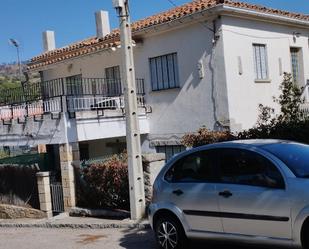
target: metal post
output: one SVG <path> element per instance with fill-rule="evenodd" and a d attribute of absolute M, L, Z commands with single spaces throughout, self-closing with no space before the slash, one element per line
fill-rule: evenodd
<path fill-rule="evenodd" d="M 19 46 L 16 47 L 17 51 L 18 64 L 19 68 L 19 79 L 22 85 L 22 73 L 21 64 L 20 55 Z"/>
<path fill-rule="evenodd" d="M 22 73 L 21 64 L 20 55 L 19 46 L 20 46 L 18 41 L 12 38 L 10 39 L 9 40 L 9 41 L 12 45 L 16 47 L 17 53 L 18 64 L 19 70 L 19 78 L 21 86 L 23 87 L 22 78 Z"/>
<path fill-rule="evenodd" d="M 126 117 L 126 132 L 127 142 L 128 162 L 129 184 L 131 219 L 135 220 L 143 218 L 145 214 L 145 201 L 144 180 L 142 163 L 141 152 L 140 132 L 139 128 L 138 113 L 136 87 L 133 52 L 132 35 L 129 15 L 128 0 L 113 0 L 113 3 L 119 15 L 122 59 L 123 65 L 122 72 L 124 87 L 125 107 Z"/>

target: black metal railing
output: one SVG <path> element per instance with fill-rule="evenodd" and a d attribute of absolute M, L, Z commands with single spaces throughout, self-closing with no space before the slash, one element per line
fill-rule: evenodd
<path fill-rule="evenodd" d="M 66 82 L 67 94 L 69 96 L 93 95 L 97 95 L 107 97 L 121 96 L 122 94 L 122 84 L 120 79 L 113 79 L 91 78 L 82 78 L 78 79 L 70 79 Z"/>
<path fill-rule="evenodd" d="M 42 100 L 64 96 L 82 96 L 89 95 L 107 97 L 114 97 L 123 95 L 123 87 L 121 79 L 88 78 L 82 78 L 70 79 L 60 78 L 53 80 L 24 85 L 23 87 L 14 88 L 5 90 L 0 92 L 0 105 L 2 106 L 18 104 L 40 100 Z M 143 79 L 137 79 L 136 81 L 137 95 L 145 95 L 144 81 Z"/>
<path fill-rule="evenodd" d="M 22 87 L 12 89 L 8 89 L 0 92 L 0 119 L 7 118 L 5 119 L 10 119 L 15 116 L 24 116 L 24 113 L 53 113 L 60 112 L 64 109 L 63 106 L 62 96 L 66 97 L 66 101 L 70 111 L 76 111 L 97 108 L 103 106 L 107 108 L 114 108 L 123 107 L 122 99 L 123 91 L 123 85 L 121 79 L 88 78 L 83 78 L 79 77 L 75 78 L 62 78 L 46 81 L 30 84 L 26 84 Z M 144 100 L 145 88 L 143 79 L 136 79 L 136 86 L 139 105 L 144 105 Z M 112 101 L 113 105 L 108 102 Z"/>

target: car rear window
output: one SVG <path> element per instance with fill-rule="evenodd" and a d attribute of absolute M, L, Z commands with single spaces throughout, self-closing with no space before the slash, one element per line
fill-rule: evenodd
<path fill-rule="evenodd" d="M 309 176 L 309 146 L 304 144 L 296 143 L 279 143 L 275 144 L 263 145 L 263 149 L 271 153 L 277 157 L 288 166 L 290 170 L 298 177 L 304 178 L 308 178 Z"/>

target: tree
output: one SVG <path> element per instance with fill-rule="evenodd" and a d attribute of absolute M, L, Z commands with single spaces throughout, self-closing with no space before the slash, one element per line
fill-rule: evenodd
<path fill-rule="evenodd" d="M 274 111 L 272 108 L 261 105 L 259 106 L 260 112 L 256 126 L 248 130 L 238 133 L 238 139 L 249 139 L 268 138 L 292 140 L 309 143 L 309 120 L 300 108 L 304 101 L 301 96 L 303 91 L 294 83 L 291 74 L 285 72 L 283 81 L 280 87 L 281 93 L 278 98 L 274 98 L 274 101 L 280 105 L 280 112 L 278 115 L 274 115 Z"/>
<path fill-rule="evenodd" d="M 278 99 L 275 99 L 275 103 L 276 101 L 281 107 L 281 112 L 277 118 L 277 122 L 283 123 L 296 122 L 304 120 L 304 116 L 302 111 L 300 108 L 304 101 L 303 101 L 301 97 L 302 93 L 301 89 L 296 85 L 293 81 L 292 75 L 289 73 L 284 73 L 284 79 L 280 87 L 281 93 Z"/>

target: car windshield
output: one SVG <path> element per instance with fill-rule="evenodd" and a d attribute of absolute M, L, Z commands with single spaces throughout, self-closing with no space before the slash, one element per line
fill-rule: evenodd
<path fill-rule="evenodd" d="M 293 173 L 298 177 L 304 178 L 308 178 L 309 176 L 309 146 L 304 144 L 296 143 L 276 143 L 278 144 L 274 144 L 264 145 L 263 148 L 264 149 L 273 154 L 277 157 L 288 166 Z"/>

